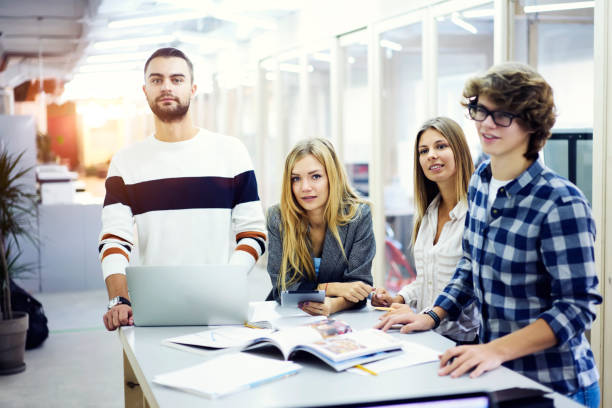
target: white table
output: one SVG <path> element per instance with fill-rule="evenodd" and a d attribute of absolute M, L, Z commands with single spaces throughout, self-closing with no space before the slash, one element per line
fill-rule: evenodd
<path fill-rule="evenodd" d="M 437 376 L 438 363 L 434 362 L 382 373 L 377 376 L 365 376 L 344 372 L 337 373 L 319 360 L 301 353 L 295 361 L 304 367 L 298 374 L 245 391 L 214 400 L 160 386 L 150 381 L 156 375 L 194 365 L 230 350 L 212 350 L 204 355 L 178 350 L 161 345 L 162 339 L 205 330 L 203 327 L 124 327 L 119 330 L 119 336 L 124 352 L 124 366 L 126 407 L 140 406 L 161 407 L 237 407 L 241 406 L 258 407 L 300 407 L 423 396 L 455 392 L 492 391 L 516 386 L 546 389 L 548 388 L 504 367 L 489 372 L 474 380 L 466 376 L 455 379 Z M 354 330 L 372 327 L 382 312 L 374 311 L 369 306 L 361 310 L 339 313 L 333 317 L 348 322 Z M 404 335 L 397 332 L 391 334 L 428 346 L 441 352 L 453 345 L 451 341 L 433 332 L 428 332 Z M 582 406 L 559 394 L 554 394 L 555 408 Z M 271 353 L 270 356 L 280 357 L 280 353 Z"/>

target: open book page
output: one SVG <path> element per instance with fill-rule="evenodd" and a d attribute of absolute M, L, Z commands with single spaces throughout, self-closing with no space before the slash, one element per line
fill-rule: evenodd
<path fill-rule="evenodd" d="M 349 360 L 358 357 L 388 350 L 401 350 L 401 342 L 389 334 L 379 330 L 373 329 L 360 330 L 362 331 L 352 332 L 338 336 L 333 336 L 309 343 L 305 346 L 301 346 L 300 349 L 313 352 L 326 358 L 334 362 Z"/>
<path fill-rule="evenodd" d="M 440 352 L 423 345 L 406 341 L 402 341 L 402 345 L 403 353 L 396 356 L 366 364 L 363 364 L 363 367 L 378 374 L 384 372 L 407 367 L 436 361 L 439 361 Z M 364 371 L 356 368 L 352 368 L 347 371 L 357 374 L 364 375 L 371 375 Z"/>
<path fill-rule="evenodd" d="M 319 341 L 331 337 L 344 334 L 351 330 L 350 326 L 346 323 L 338 320 L 330 319 L 326 319 L 321 321 L 305 325 L 278 331 L 268 336 L 270 342 L 277 346 L 281 351 L 285 359 L 287 360 L 296 347 Z M 260 343 L 266 340 L 253 340 L 251 344 Z"/>
<path fill-rule="evenodd" d="M 190 334 L 166 339 L 162 341 L 162 345 L 193 352 L 205 352 L 200 348 L 217 348 L 240 347 L 247 348 L 264 344 L 273 344 L 281 351 L 286 360 L 296 345 L 316 341 L 327 337 L 347 333 L 351 326 L 341 321 L 326 318 L 306 325 L 290 328 L 275 332 L 270 329 L 256 329 L 239 326 L 225 326 Z"/>
<path fill-rule="evenodd" d="M 295 374 L 300 370 L 301 366 L 292 362 L 276 360 L 245 353 L 233 353 L 220 356 L 195 366 L 155 376 L 152 382 L 162 385 L 201 395 L 210 398 L 215 398 L 259 385 L 271 381 Z"/>
<path fill-rule="evenodd" d="M 214 348 L 242 347 L 248 344 L 255 339 L 269 336 L 274 331 L 269 329 L 254 329 L 246 327 L 236 326 L 227 326 L 176 337 L 165 339 L 162 344 L 171 346 L 174 344 Z"/>

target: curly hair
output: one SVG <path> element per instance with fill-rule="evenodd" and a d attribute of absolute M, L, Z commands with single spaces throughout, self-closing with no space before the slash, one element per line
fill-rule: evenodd
<path fill-rule="evenodd" d="M 544 146 L 547 140 L 551 135 L 551 131 L 556 119 L 556 110 L 553 98 L 553 90 L 543 77 L 532 68 L 524 64 L 513 62 L 509 62 L 492 66 L 484 75 L 470 78 L 464 86 L 463 95 L 465 99 L 461 104 L 465 107 L 477 100 L 479 96 L 484 96 L 490 99 L 500 109 L 516 114 L 516 119 L 521 127 L 530 133 L 530 137 L 527 149 L 524 155 L 527 159 L 534 160 L 538 158 L 538 153 Z"/>

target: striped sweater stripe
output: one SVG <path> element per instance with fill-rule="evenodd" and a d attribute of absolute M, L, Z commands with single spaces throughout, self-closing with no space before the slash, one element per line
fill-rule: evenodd
<path fill-rule="evenodd" d="M 250 170 L 240 174 L 233 178 L 221 177 L 196 177 L 168 178 L 145 181 L 133 184 L 125 184 L 123 178 L 118 176 L 109 177 L 106 181 L 106 194 L 104 206 L 120 203 L 130 207 L 133 215 L 143 214 L 152 211 L 217 208 L 232 209 L 241 203 L 259 201 L 254 171 Z"/>

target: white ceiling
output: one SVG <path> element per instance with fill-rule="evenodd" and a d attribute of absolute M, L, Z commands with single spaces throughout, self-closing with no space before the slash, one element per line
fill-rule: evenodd
<path fill-rule="evenodd" d="M 141 72 L 143 63 L 153 50 L 165 46 L 173 46 L 182 49 L 193 59 L 195 68 L 208 69 L 221 61 L 224 72 L 243 68 L 245 59 L 235 55 L 257 48 L 265 34 L 274 34 L 276 38 L 286 36 L 293 28 L 295 13 L 305 10 L 315 23 L 314 35 L 318 34 L 318 22 L 328 15 L 337 16 L 342 3 L 347 11 L 354 0 L 329 2 L 329 9 L 313 5 L 315 0 L 0 0 L 0 88 L 13 88 L 32 79 L 54 79 L 64 83 L 78 76 L 90 76 L 79 89 L 97 93 L 106 90 L 113 95 L 117 94 L 104 83 L 103 74 L 108 71 L 130 72 L 134 75 Z M 169 16 L 180 12 L 189 12 L 189 18 L 121 28 L 109 28 L 109 24 L 141 17 Z M 592 9 L 563 12 L 559 17 L 554 13 L 545 13 L 532 18 L 592 19 Z M 375 2 L 365 0 L 358 3 L 365 9 L 375 11 L 392 2 Z M 465 30 L 452 24 L 441 24 L 440 33 L 450 30 L 449 35 L 466 34 Z M 105 41 L 139 39 L 132 45 L 116 44 L 103 48 Z M 405 4 L 398 9 L 405 9 L 407 0 L 397 0 L 396 4 Z M 96 83 L 103 89 L 91 90 L 91 83 Z M 198 71 L 200 80 L 210 75 Z M 485 18 L 489 31 L 492 26 L 490 18 Z M 471 19 L 472 24 L 480 24 L 480 19 Z M 130 83 L 134 77 L 126 78 L 123 83 Z M 113 59 L 100 61 L 111 54 Z M 114 84 L 120 89 L 124 84 Z M 155 42 L 148 41 L 155 35 Z M 525 0 L 531 4 L 537 1 Z"/>
<path fill-rule="evenodd" d="M 274 30 L 277 22 L 300 8 L 303 0 L 33 0 L 0 0 L 0 87 L 13 87 L 32 79 L 58 79 L 63 82 L 70 80 L 78 71 L 95 72 L 101 65 L 92 65 L 89 57 L 120 53 L 128 61 L 124 64 L 138 64 L 141 70 L 143 57 L 161 46 L 174 46 L 203 56 L 210 55 L 235 44 L 247 45 L 254 36 L 267 31 Z M 186 11 L 193 16 L 187 19 L 122 28 L 110 28 L 108 23 L 139 17 L 150 17 Z M 101 48 L 100 41 L 140 39 L 136 45 L 113 45 L 109 48 Z M 146 41 L 152 36 L 166 36 L 152 43 Z M 113 68 L 107 63 L 102 69 Z"/>

